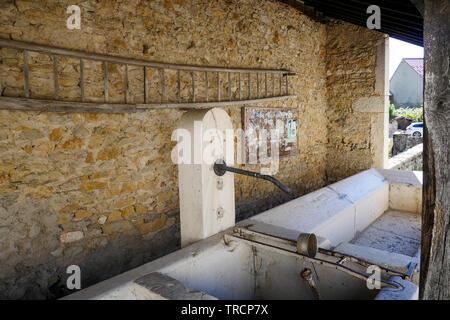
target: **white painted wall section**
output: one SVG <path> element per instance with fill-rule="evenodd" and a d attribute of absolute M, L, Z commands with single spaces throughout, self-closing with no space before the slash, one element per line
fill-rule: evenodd
<path fill-rule="evenodd" d="M 383 176 L 375 169 L 370 169 L 335 183 L 328 187 L 332 189 L 338 193 L 342 197 L 344 197 L 354 205 L 355 209 L 355 220 L 354 224 L 355 232 L 359 232 L 363 230 L 388 209 L 389 188 L 389 184 L 384 176 Z"/>
<path fill-rule="evenodd" d="M 226 173 L 223 177 L 216 176 L 213 170 L 213 165 L 216 160 L 225 158 L 225 149 L 227 145 L 225 140 L 226 136 L 225 130 L 233 128 L 229 115 L 219 107 L 207 110 L 194 110 L 186 112 L 180 119 L 180 128 L 189 133 L 190 139 L 187 144 L 177 144 L 177 148 L 185 147 L 185 151 L 190 147 L 190 156 L 177 149 L 178 155 L 183 154 L 183 162 L 178 164 L 179 176 L 180 217 L 181 227 L 181 243 L 182 247 L 215 234 L 228 228 L 235 224 L 234 178 L 232 173 Z"/>
<path fill-rule="evenodd" d="M 423 175 L 422 171 L 395 170 L 376 169 L 389 181 L 389 207 L 392 209 L 407 211 L 422 214 L 422 191 Z"/>

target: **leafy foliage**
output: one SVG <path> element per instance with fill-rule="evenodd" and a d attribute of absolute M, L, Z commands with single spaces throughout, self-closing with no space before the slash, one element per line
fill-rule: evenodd
<path fill-rule="evenodd" d="M 423 122 L 423 107 L 413 108 L 396 108 L 392 103 L 389 108 L 389 115 L 391 118 L 397 116 L 403 116 L 407 118 L 413 119 L 419 122 Z"/>
<path fill-rule="evenodd" d="M 389 109 L 389 118 L 391 118 L 395 117 L 396 113 L 395 106 L 392 104 L 390 104 Z"/>

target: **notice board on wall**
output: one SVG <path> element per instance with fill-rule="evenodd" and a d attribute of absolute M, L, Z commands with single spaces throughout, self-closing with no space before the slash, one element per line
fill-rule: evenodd
<path fill-rule="evenodd" d="M 242 110 L 243 114 L 242 117 L 244 134 L 245 136 L 244 141 L 245 163 L 266 163 L 274 160 L 276 153 L 272 149 L 278 145 L 278 157 L 286 157 L 298 154 L 298 110 L 289 108 L 274 108 L 252 107 L 244 107 Z M 273 130 L 277 130 L 278 134 L 273 134 Z"/>

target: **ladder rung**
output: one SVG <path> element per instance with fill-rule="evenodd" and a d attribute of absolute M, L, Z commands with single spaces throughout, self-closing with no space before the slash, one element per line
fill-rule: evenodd
<path fill-rule="evenodd" d="M 241 74 L 240 72 L 238 73 L 239 77 L 239 89 L 238 87 L 239 95 L 239 100 L 243 99 L 242 98 L 241 92 L 242 90 Z"/>
<path fill-rule="evenodd" d="M 218 100 L 220 103 L 221 98 L 220 83 L 220 72 L 217 72 L 217 78 L 218 94 Z"/>
<path fill-rule="evenodd" d="M 125 64 L 125 101 L 128 105 L 129 101 L 129 85 L 128 64 Z"/>
<path fill-rule="evenodd" d="M 80 81 L 81 97 L 81 101 L 84 102 L 85 100 L 85 93 L 84 76 L 84 60 L 82 59 L 80 59 Z"/>
<path fill-rule="evenodd" d="M 148 102 L 148 71 L 146 66 L 144 66 L 144 103 L 147 104 Z"/>
<path fill-rule="evenodd" d="M 178 95 L 178 102 L 181 102 L 181 74 L 180 70 L 177 70 L 177 79 Z"/>
<path fill-rule="evenodd" d="M 54 80 L 54 99 L 57 100 L 58 100 L 58 73 L 57 56 L 55 55 L 53 55 L 53 70 L 54 76 L 53 74 Z"/>
<path fill-rule="evenodd" d="M 107 104 L 109 95 L 108 90 L 108 66 L 106 61 L 104 61 L 104 95 L 105 101 Z"/>
<path fill-rule="evenodd" d="M 228 87 L 228 96 L 230 102 L 232 99 L 231 83 L 231 73 L 229 72 L 227 73 Z"/>
<path fill-rule="evenodd" d="M 282 76 L 280 73 L 279 80 L 279 86 L 280 84 L 279 93 L 280 97 L 282 94 Z"/>
<path fill-rule="evenodd" d="M 276 75 L 272 74 L 272 96 L 275 96 L 275 76 Z"/>
<path fill-rule="evenodd" d="M 285 79 L 286 91 L 286 95 L 288 95 L 288 77 L 286 74 Z"/>
<path fill-rule="evenodd" d="M 25 97 L 28 98 L 30 97 L 29 82 L 29 75 L 28 58 L 28 54 L 26 50 L 23 51 L 24 65 L 24 89 Z"/>
<path fill-rule="evenodd" d="M 165 102 L 166 100 L 165 83 L 165 69 L 161 69 L 161 83 L 162 87 L 161 98 L 162 102 Z"/>
<path fill-rule="evenodd" d="M 208 93 L 208 73 L 209 72 L 205 71 L 205 90 L 206 102 L 210 101 L 209 100 Z"/>
<path fill-rule="evenodd" d="M 248 74 L 248 97 L 249 101 L 251 97 L 251 76 L 249 72 Z"/>
<path fill-rule="evenodd" d="M 267 73 L 264 74 L 265 80 L 265 97 L 269 96 L 268 95 L 268 84 Z"/>
<path fill-rule="evenodd" d="M 260 88 L 259 79 L 259 75 L 257 72 L 256 76 L 257 84 L 257 98 L 261 97 L 260 96 Z"/>
<path fill-rule="evenodd" d="M 194 72 L 191 73 L 192 81 L 192 102 L 195 102 L 195 76 Z"/>

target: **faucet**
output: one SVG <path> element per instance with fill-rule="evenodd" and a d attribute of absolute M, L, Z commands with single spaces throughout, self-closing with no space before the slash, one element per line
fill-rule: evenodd
<path fill-rule="evenodd" d="M 232 167 L 227 166 L 224 160 L 220 159 L 215 162 L 213 167 L 214 171 L 217 176 L 223 176 L 227 171 L 252 177 L 269 181 L 274 184 L 283 191 L 292 197 L 294 196 L 290 189 L 275 178 L 269 175 L 263 175 L 259 173 L 240 169 Z"/>

